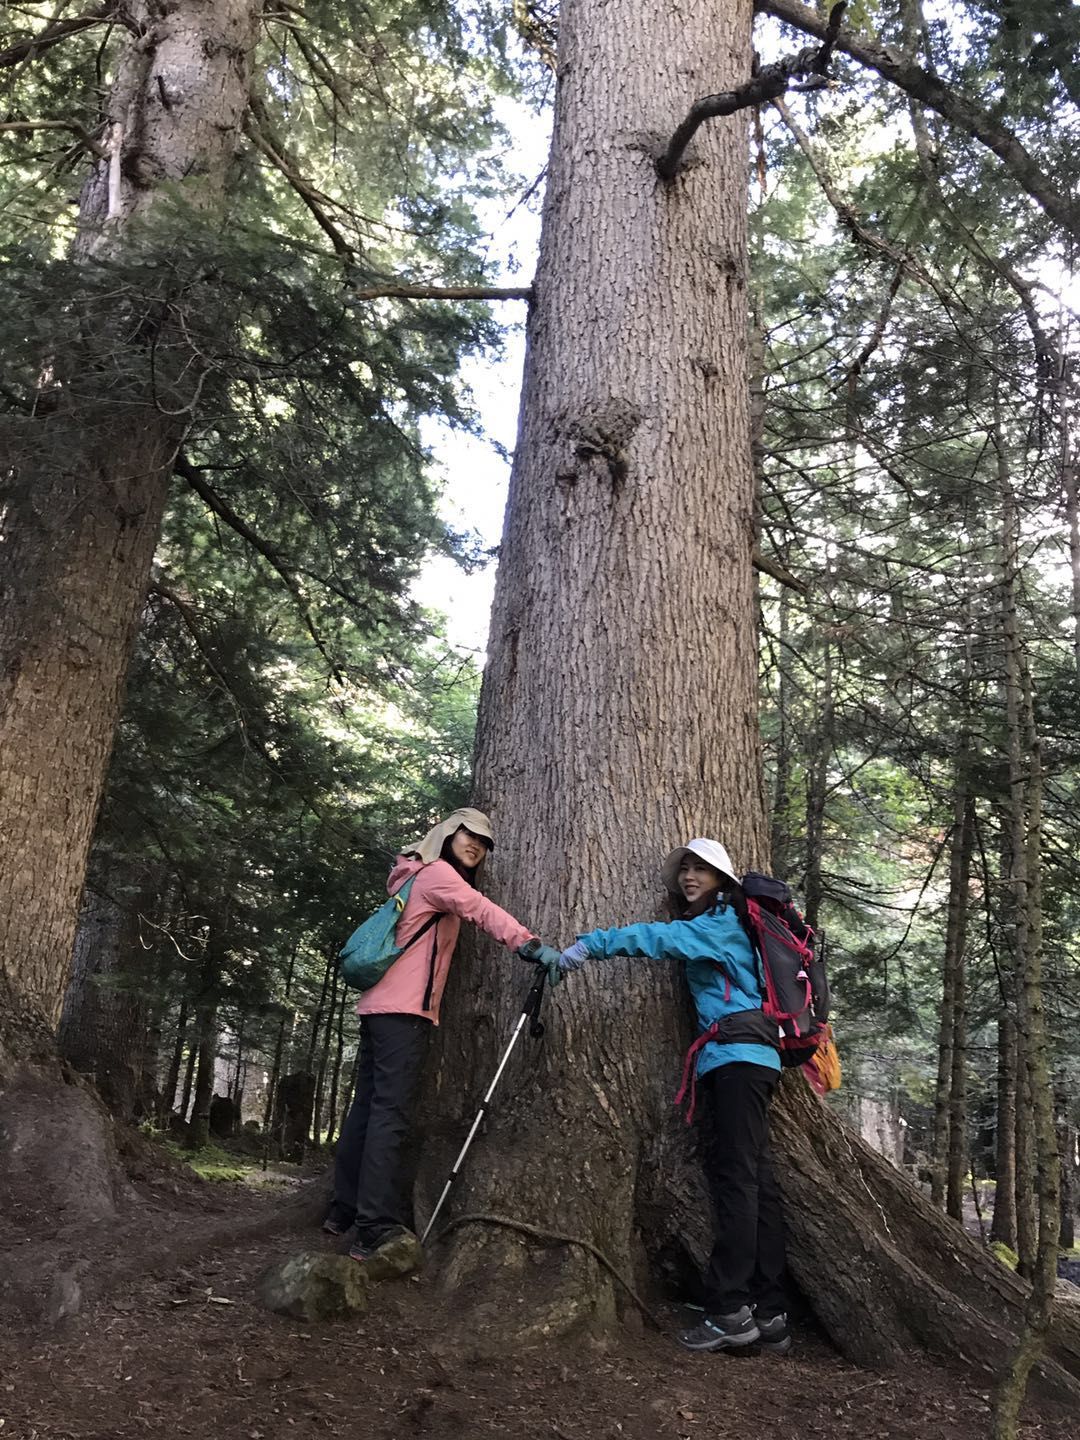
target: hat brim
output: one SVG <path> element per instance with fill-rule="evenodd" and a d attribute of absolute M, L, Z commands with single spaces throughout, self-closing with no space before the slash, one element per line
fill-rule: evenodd
<path fill-rule="evenodd" d="M 452 836 L 459 828 L 463 828 L 486 845 L 488 851 L 494 851 L 495 845 L 492 828 L 487 816 L 481 811 L 468 807 L 463 807 L 453 812 L 424 836 L 422 840 L 402 853 L 417 855 L 427 865 L 440 857 L 445 840 Z"/>
<path fill-rule="evenodd" d="M 679 893 L 678 876 L 680 866 L 685 856 L 692 855 L 717 871 L 722 877 L 739 883 L 726 852 L 717 842 L 708 842 L 692 841 L 687 845 L 681 846 L 672 851 L 665 859 L 661 868 L 661 878 L 667 890 L 674 894 Z"/>

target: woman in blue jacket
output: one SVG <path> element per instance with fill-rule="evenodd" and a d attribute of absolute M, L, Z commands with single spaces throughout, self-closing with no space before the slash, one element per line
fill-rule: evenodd
<path fill-rule="evenodd" d="M 578 969 L 590 959 L 620 956 L 682 961 L 696 1009 L 700 1034 L 687 1060 L 710 1102 L 711 1122 L 703 1152 L 716 1214 L 714 1245 L 705 1278 L 705 1317 L 678 1338 L 688 1349 L 708 1351 L 738 1348 L 754 1343 L 782 1354 L 792 1347 L 786 1320 L 784 1224 L 768 1143 L 768 1106 L 780 1073 L 777 1029 L 762 1013 L 762 992 L 754 953 L 740 917 L 746 904 L 726 849 L 716 841 L 696 838 L 668 855 L 661 872 L 677 918 L 668 923 L 645 923 L 584 934 L 559 957 L 562 970 Z"/>

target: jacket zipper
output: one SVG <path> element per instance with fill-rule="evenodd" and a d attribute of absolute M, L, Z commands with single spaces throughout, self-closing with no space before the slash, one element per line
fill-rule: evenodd
<path fill-rule="evenodd" d="M 438 937 L 437 928 L 438 920 L 433 929 L 431 954 L 427 984 L 422 1004 L 422 1008 L 424 1012 L 430 1011 L 436 970 L 437 954 L 437 943 Z"/>

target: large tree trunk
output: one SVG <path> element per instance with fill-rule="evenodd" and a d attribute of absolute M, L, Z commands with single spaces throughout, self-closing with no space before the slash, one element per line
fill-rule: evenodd
<path fill-rule="evenodd" d="M 7 982 L 50 1027 L 57 1021 L 67 975 L 87 854 L 122 696 L 128 660 L 160 525 L 171 466 L 187 417 L 167 414 L 159 402 L 163 353 L 116 397 L 115 350 L 126 343 L 119 333 L 131 317 L 119 317 L 116 331 L 80 327 L 63 357 L 42 357 L 47 373 L 36 427 L 21 426 L 8 437 L 0 473 L 13 474 L 2 510 L 3 603 L 0 610 L 0 744 L 5 760 L 0 856 L 0 964 Z M 140 3 L 128 8 L 134 34 L 119 62 L 107 109 L 111 159 L 97 162 L 80 199 L 78 252 L 88 259 L 100 252 L 122 261 L 129 223 L 153 211 L 166 187 L 180 187 L 188 204 L 209 205 L 221 195 L 248 101 L 249 66 L 258 9 L 252 0 L 180 0 L 165 8 Z M 79 376 L 77 387 L 54 383 L 68 374 Z"/>
<path fill-rule="evenodd" d="M 172 463 L 189 416 L 180 412 L 197 394 L 197 364 L 187 378 L 169 345 L 159 343 L 151 365 L 152 334 L 132 339 L 131 315 L 97 301 L 71 317 L 63 350 L 41 356 L 42 385 L 32 425 L 23 421 L 0 437 L 0 471 L 5 487 L 0 505 L 0 751 L 5 759 L 0 824 L 0 1080 L 4 1088 L 0 1167 L 7 1190 L 60 1206 L 71 1187 L 66 1167 L 72 1150 L 94 1150 L 95 1164 L 85 1163 L 87 1187 L 106 1171 L 107 1122 L 87 1092 L 50 1086 L 44 1076 L 55 1063 L 52 1039 L 66 983 L 88 851 L 123 692 L 126 668 L 157 540 Z M 130 252 L 131 221 L 150 217 L 164 196 L 179 193 L 189 206 L 210 207 L 222 196 L 248 102 L 249 74 L 259 8 L 252 0 L 176 0 L 166 7 L 133 0 L 106 107 L 108 158 L 97 162 L 81 193 L 76 250 L 89 275 L 100 255 L 121 266 Z M 88 1202 L 107 1212 L 115 1187 L 105 1179 Z"/>
<path fill-rule="evenodd" d="M 746 148 L 743 117 L 715 122 L 697 137 L 697 160 L 669 187 L 658 181 L 652 158 L 698 92 L 731 87 L 749 74 L 751 0 L 680 7 L 619 2 L 604 9 L 570 0 L 560 16 L 560 80 L 518 444 L 502 546 L 480 718 L 476 778 L 478 802 L 493 813 L 499 840 L 491 870 L 499 901 L 553 942 L 588 924 L 626 922 L 656 909 L 658 865 L 666 849 L 694 834 L 718 834 L 743 866 L 765 860 L 766 831 L 758 749 L 754 588 L 751 564 L 754 518 L 747 380 Z M 663 967 L 621 961 L 592 967 L 556 993 L 539 1075 L 502 1114 L 469 1176 L 468 1209 L 505 1212 L 581 1235 L 629 1267 L 644 1232 L 653 1251 L 681 1252 L 694 1231 L 697 1257 L 704 1237 L 701 1191 L 670 1108 L 682 1032 L 679 981 Z M 459 1078 L 490 1073 L 530 976 L 487 951 L 461 963 L 440 1064 L 437 1109 L 444 1124 L 461 1118 L 478 1094 Z M 612 1312 L 612 1287 L 591 1260 L 574 1251 L 541 1275 L 521 1268 L 519 1242 L 508 1233 L 476 1227 L 460 1233 L 449 1270 L 457 1281 L 499 1264 L 501 1305 L 527 1298 L 528 1325 L 553 1327 Z"/>
<path fill-rule="evenodd" d="M 522 404 L 481 708 L 476 771 L 476 800 L 493 813 L 499 840 L 488 875 L 496 898 L 550 941 L 565 943 L 580 928 L 655 915 L 662 854 L 694 834 L 717 834 L 743 867 L 766 860 L 766 826 L 758 760 L 752 486 L 746 364 L 746 144 L 743 118 L 720 120 L 698 135 L 693 161 L 668 188 L 657 182 L 651 158 L 697 94 L 729 88 L 749 75 L 750 0 L 670 7 L 568 0 L 562 9 L 555 127 Z M 520 1236 L 491 1217 L 527 1221 L 593 1243 L 628 1274 L 650 1268 L 675 1280 L 703 1256 L 710 1229 L 703 1187 L 671 1105 L 686 1028 L 682 984 L 668 967 L 614 960 L 585 967 L 554 993 L 543 1047 L 523 1046 L 504 1076 L 493 1118 L 465 1165 L 442 1269 L 458 1322 L 473 1341 L 490 1321 L 498 1342 L 611 1320 L 619 1302 L 607 1273 L 577 1245 L 528 1254 Z M 795 1269 L 838 1344 L 860 1360 L 894 1361 L 914 1345 L 998 1365 L 1011 1348 L 1023 1287 L 815 1102 L 800 1079 L 785 1092 L 776 1115 Z M 430 1078 L 430 1131 L 416 1193 L 422 1223 L 518 1013 L 530 975 L 486 945 L 460 955 Z M 1071 1333 L 1054 1352 L 1079 1377 L 1080 1347 Z M 1080 1396 L 1062 1368 L 1056 1386 Z"/>

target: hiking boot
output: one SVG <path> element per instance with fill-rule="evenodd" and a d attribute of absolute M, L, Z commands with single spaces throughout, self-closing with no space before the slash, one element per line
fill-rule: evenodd
<path fill-rule="evenodd" d="M 359 1262 L 369 1261 L 383 1246 L 407 1233 L 403 1226 L 394 1226 L 384 1231 L 373 1239 L 362 1238 L 358 1233 L 347 1248 L 349 1257 Z"/>
<path fill-rule="evenodd" d="M 354 1221 L 351 1215 L 346 1213 L 336 1202 L 332 1202 L 321 1225 L 323 1233 L 336 1237 L 343 1236 L 353 1227 Z"/>
<path fill-rule="evenodd" d="M 792 1348 L 793 1340 L 788 1327 L 786 1314 L 781 1313 L 768 1318 L 754 1315 L 759 1332 L 758 1349 L 777 1354 L 787 1354 Z"/>
<path fill-rule="evenodd" d="M 759 1339 L 759 1328 L 749 1307 L 744 1306 L 733 1314 L 706 1316 L 695 1326 L 680 1333 L 678 1339 L 683 1346 L 694 1351 L 712 1351 L 741 1348 L 751 1344 Z"/>

